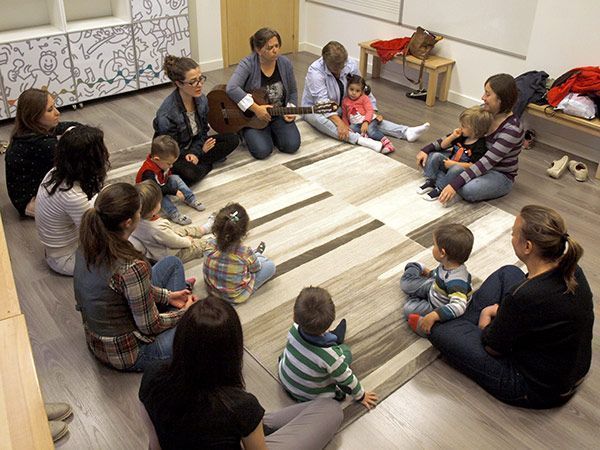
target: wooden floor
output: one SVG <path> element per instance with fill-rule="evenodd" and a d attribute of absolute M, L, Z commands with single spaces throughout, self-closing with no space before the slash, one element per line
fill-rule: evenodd
<path fill-rule="evenodd" d="M 528 411 L 503 405 L 493 399 L 472 382 L 440 360 L 434 362 L 376 408 L 336 436 L 329 448 L 357 449 L 372 448 L 523 448 L 528 447 L 597 448 L 600 441 L 600 376 L 598 359 L 594 358 L 589 376 L 574 399 L 561 409 L 549 411 Z M 56 446 L 65 449 L 146 448 L 145 433 L 138 418 L 136 397 L 139 374 L 119 374 L 95 363 L 86 349 L 79 314 L 75 311 L 71 286 L 63 277 L 50 273 L 43 262 L 41 246 L 37 241 L 33 221 L 19 219 L 2 188 L 0 204 L 22 310 L 27 320 L 41 386 L 47 401 L 69 401 L 73 406 L 75 414 L 70 425 L 71 434 Z M 566 218 L 570 234 L 582 243 L 586 252 L 581 263 L 594 292 L 600 292 L 600 241 L 597 236 L 600 219 L 600 187 L 594 182 L 579 183 L 567 172 L 559 181 L 546 177 L 545 170 L 551 161 L 561 156 L 563 151 L 539 145 L 533 149 L 523 151 L 516 185 L 510 195 L 489 203 L 515 215 L 524 204 L 538 203 L 554 207 Z M 106 143 L 111 151 L 149 141 L 152 134 L 151 122 L 158 105 L 171 90 L 167 86 L 86 104 L 82 110 L 63 110 L 63 120 L 76 120 L 102 127 L 106 135 Z M 437 102 L 435 108 L 429 108 L 422 102 L 405 98 L 405 88 L 383 80 L 371 83 L 381 110 L 388 119 L 413 126 L 428 121 L 433 125 L 430 130 L 417 144 L 394 140 L 397 150 L 392 157 L 412 166 L 419 147 L 456 127 L 461 107 Z M 252 357 L 246 354 L 245 374 L 249 390 L 256 395 L 266 409 L 275 409 L 286 402 L 285 395 Z M 315 57 L 305 52 L 292 57 L 301 95 L 305 70 Z M 232 72 L 232 68 L 209 72 L 206 92 L 215 84 L 226 82 Z M 0 140 L 9 138 L 12 123 L 0 123 Z M 598 354 L 599 324 L 594 327 L 594 356 Z M 4 186 L 4 169 L 0 168 L 0 185 Z M 590 172 L 595 173 L 596 165 L 590 165 Z"/>

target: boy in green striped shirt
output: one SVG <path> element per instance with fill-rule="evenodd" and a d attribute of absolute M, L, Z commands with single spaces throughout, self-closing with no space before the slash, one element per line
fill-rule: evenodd
<path fill-rule="evenodd" d="M 341 320 L 335 330 L 328 331 L 335 318 L 335 306 L 329 293 L 324 289 L 312 286 L 303 289 L 297 297 L 294 307 L 294 323 L 288 334 L 287 344 L 279 363 L 279 379 L 288 393 L 297 401 L 307 401 L 320 397 L 331 397 L 342 401 L 347 393 L 369 410 L 377 404 L 378 399 L 376 393 L 364 391 L 358 379 L 348 365 L 353 361 L 349 346 L 343 343 L 346 327 L 345 319 Z"/>

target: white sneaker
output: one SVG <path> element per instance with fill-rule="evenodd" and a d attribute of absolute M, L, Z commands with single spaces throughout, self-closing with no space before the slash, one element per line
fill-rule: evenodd
<path fill-rule="evenodd" d="M 547 170 L 547 174 L 551 177 L 556 179 L 560 178 L 567 168 L 569 160 L 568 156 L 564 155 L 563 157 L 558 160 L 553 161 L 552 166 Z"/>
<path fill-rule="evenodd" d="M 568 168 L 570 172 L 574 175 L 575 179 L 580 182 L 585 182 L 588 178 L 588 170 L 587 166 L 583 163 L 578 161 L 570 161 L 568 164 Z"/>
<path fill-rule="evenodd" d="M 382 142 L 361 136 L 357 141 L 357 145 L 363 146 L 371 149 L 379 153 L 381 152 L 383 146 Z"/>

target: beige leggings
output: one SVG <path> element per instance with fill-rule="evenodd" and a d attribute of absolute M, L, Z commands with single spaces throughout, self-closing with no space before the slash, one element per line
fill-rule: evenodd
<path fill-rule="evenodd" d="M 180 258 L 183 263 L 196 259 L 202 258 L 210 235 L 203 235 L 202 232 L 198 226 L 187 226 L 177 230 L 177 233 L 182 236 L 189 236 L 193 238 L 191 247 L 181 249 L 174 255 Z"/>

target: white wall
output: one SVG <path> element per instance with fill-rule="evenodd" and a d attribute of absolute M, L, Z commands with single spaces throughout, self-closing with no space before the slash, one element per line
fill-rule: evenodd
<path fill-rule="evenodd" d="M 207 71 L 219 69 L 223 67 L 220 1 L 218 0 L 189 0 L 190 27 L 191 45 L 192 57 L 201 64 L 202 71 Z"/>
<path fill-rule="evenodd" d="M 600 2 L 595 0 L 571 0 L 566 3 L 562 0 L 542 0 L 538 3 L 526 60 L 444 38 L 436 47 L 435 52 L 439 55 L 454 59 L 456 63 L 450 88 L 449 101 L 465 106 L 471 106 L 478 103 L 483 89 L 483 83 L 488 76 L 496 73 L 505 72 L 516 76 L 528 70 L 545 70 L 554 79 L 573 67 L 599 64 L 600 34 L 598 30 L 598 18 L 600 14 Z M 379 38 L 389 39 L 411 35 L 414 30 L 396 24 L 354 14 L 304 0 L 300 0 L 300 49 L 318 54 L 324 44 L 331 40 L 338 40 L 347 47 L 350 56 L 359 59 L 358 42 Z M 598 158 L 598 140 L 560 127 L 548 127 L 547 122 L 531 119 L 529 124 L 538 131 L 547 130 L 541 133 L 540 139 L 569 151 L 579 152 L 581 156 L 594 155 L 594 161 Z M 410 86 L 403 76 L 401 66 L 397 64 L 383 65 L 382 77 Z M 550 133 L 557 132 L 564 136 L 561 141 Z M 485 26 L 485 24 L 465 24 L 465 26 Z M 590 154 L 590 148 L 596 145 L 596 151 Z M 427 23 L 420 24 L 427 29 Z"/>

